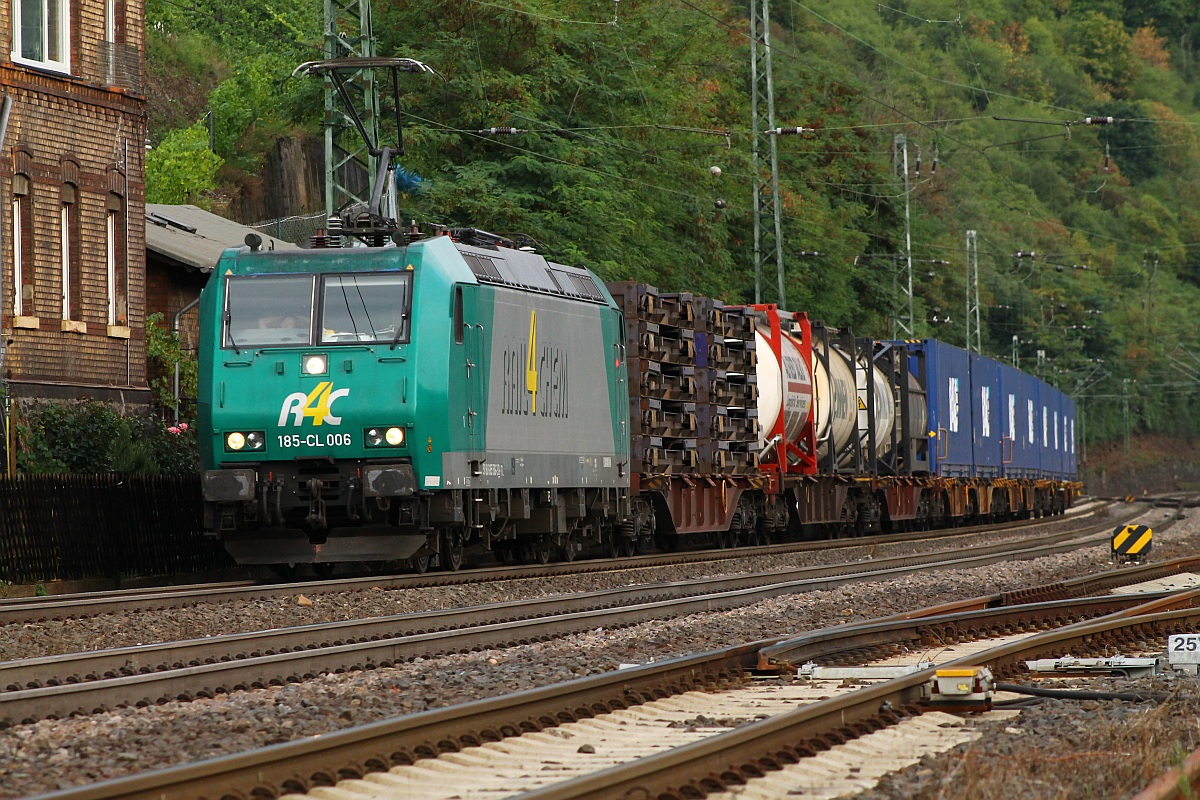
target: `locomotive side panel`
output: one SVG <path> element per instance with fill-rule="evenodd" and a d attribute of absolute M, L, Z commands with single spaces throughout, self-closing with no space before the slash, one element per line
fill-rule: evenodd
<path fill-rule="evenodd" d="M 504 287 L 480 287 L 483 301 L 491 310 L 482 381 L 488 401 L 479 411 L 483 433 L 478 446 L 444 453 L 443 470 L 455 487 L 522 488 L 616 486 L 629 483 L 619 475 L 621 462 L 625 459 L 621 431 L 614 429 L 614 411 L 610 389 L 615 361 L 619 359 L 611 320 L 605 325 L 606 306 Z M 473 386 L 463 386 L 465 391 L 479 391 Z"/>

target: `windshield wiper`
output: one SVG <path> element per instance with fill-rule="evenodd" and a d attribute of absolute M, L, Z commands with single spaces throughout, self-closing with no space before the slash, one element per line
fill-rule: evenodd
<path fill-rule="evenodd" d="M 396 326 L 396 330 L 389 349 L 394 350 L 399 342 L 405 329 L 405 322 L 408 315 L 402 312 L 400 321 Z"/>
<path fill-rule="evenodd" d="M 240 349 L 233 335 L 231 320 L 231 313 L 228 307 L 225 308 L 224 321 L 227 335 L 230 343 L 233 347 L 236 354 L 240 355 Z"/>

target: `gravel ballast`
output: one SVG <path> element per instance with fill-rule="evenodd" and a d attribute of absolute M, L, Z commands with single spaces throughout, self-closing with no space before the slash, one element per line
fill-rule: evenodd
<path fill-rule="evenodd" d="M 438 707 L 505 694 L 611 670 L 624 663 L 644 663 L 789 633 L 797 633 L 999 591 L 1034 586 L 1114 568 L 1107 547 L 1095 547 L 1032 561 L 1008 563 L 972 570 L 948 571 L 777 598 L 737 610 L 653 622 L 617 630 L 600 629 L 540 644 L 410 662 L 395 668 L 329 676 L 297 684 L 141 709 L 123 709 L 86 717 L 18 726 L 0 733 L 0 798 L 16 798 L 245 750 Z M 670 567 L 670 574 L 609 573 L 419 590 L 422 596 L 375 591 L 317 596 L 310 607 L 297 605 L 295 599 L 149 612 L 118 619 L 108 616 L 23 626 L 18 630 L 0 630 L 0 652 L 5 659 L 263 628 L 457 606 L 650 581 L 676 580 L 731 571 L 727 561 L 724 566 Z M 1190 509 L 1170 529 L 1156 535 L 1153 556 L 1157 560 L 1195 553 L 1200 545 L 1200 513 Z M 1156 508 L 1138 520 L 1156 527 L 1175 513 Z M 868 543 L 860 558 L 892 555 Z M 759 563 L 742 565 L 744 571 L 780 568 Z M 839 551 L 835 560 L 855 558 Z"/>

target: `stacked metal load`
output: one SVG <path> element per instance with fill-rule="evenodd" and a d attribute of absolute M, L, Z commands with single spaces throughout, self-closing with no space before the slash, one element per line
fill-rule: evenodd
<path fill-rule="evenodd" d="M 630 404 L 632 469 L 644 475 L 749 474 L 757 469 L 757 395 L 755 389 L 754 327 L 751 316 L 739 308 L 725 308 L 722 303 L 686 293 L 662 293 L 647 284 L 624 282 L 606 285 L 625 315 Z"/>
<path fill-rule="evenodd" d="M 728 307 L 719 301 L 703 298 L 699 302 L 703 328 L 697 332 L 697 339 L 702 340 L 707 355 L 699 381 L 707 389 L 705 397 L 709 421 L 707 447 L 702 459 L 710 465 L 705 471 L 715 474 L 747 475 L 758 471 L 758 450 L 757 355 L 755 345 L 755 324 L 751 312 L 741 307 Z"/>

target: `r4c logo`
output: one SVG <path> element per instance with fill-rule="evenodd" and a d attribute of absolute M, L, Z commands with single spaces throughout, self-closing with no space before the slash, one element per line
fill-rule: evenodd
<path fill-rule="evenodd" d="M 333 382 L 323 381 L 318 384 L 311 393 L 296 392 L 287 396 L 283 402 L 277 426 L 283 427 L 288 424 L 288 415 L 292 416 L 291 426 L 302 426 L 305 417 L 312 418 L 314 427 L 324 424 L 341 425 L 341 417 L 334 417 L 331 412 L 332 404 L 338 399 L 349 395 L 350 389 L 333 390 Z"/>

